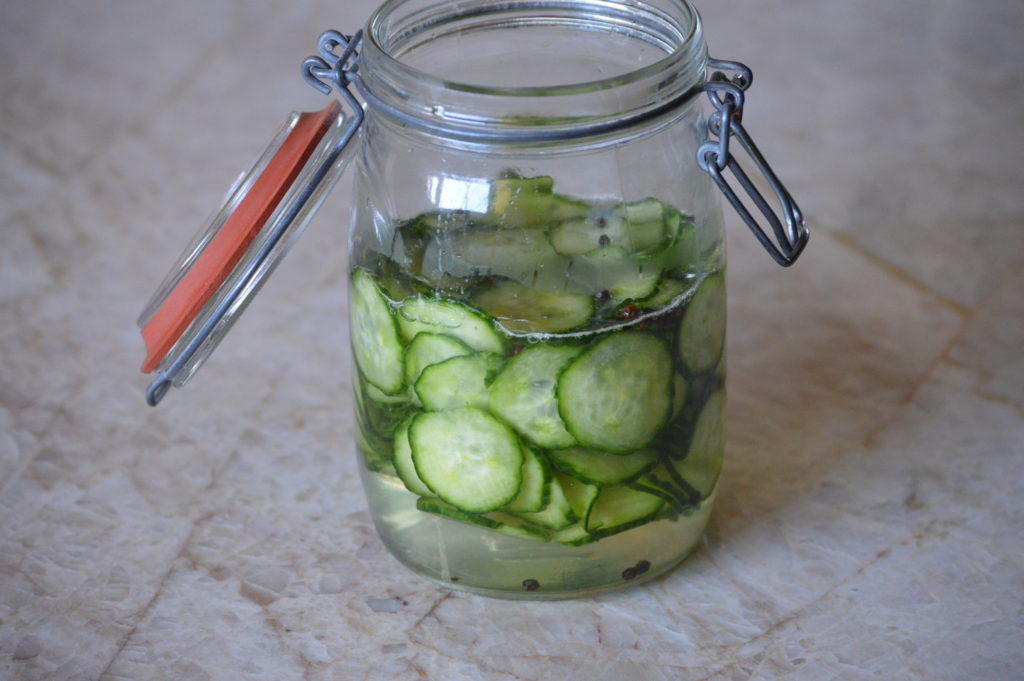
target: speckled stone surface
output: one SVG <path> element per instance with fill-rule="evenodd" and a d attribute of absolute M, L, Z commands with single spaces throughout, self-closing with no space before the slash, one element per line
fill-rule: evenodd
<path fill-rule="evenodd" d="M 1023 5 L 1009 0 L 883 3 L 824 1 L 701 3 L 713 55 L 749 62 L 757 74 L 744 120 L 804 208 L 815 234 L 803 260 L 787 272 L 774 265 L 735 219 L 730 219 L 730 381 L 727 465 L 707 538 L 692 559 L 656 582 L 610 595 L 560 603 L 504 602 L 446 591 L 413 575 L 389 556 L 373 531 L 352 458 L 344 287 L 344 230 L 352 195 L 343 181 L 292 254 L 192 386 L 155 410 L 145 408 L 135 316 L 173 258 L 287 110 L 322 106 L 296 69 L 323 28 L 361 25 L 373 2 L 44 2 L 0 5 L 0 494 L 0 679 L 25 680 L 552 680 L 906 679 L 1008 681 L 1024 670 L 1024 174 Z"/>

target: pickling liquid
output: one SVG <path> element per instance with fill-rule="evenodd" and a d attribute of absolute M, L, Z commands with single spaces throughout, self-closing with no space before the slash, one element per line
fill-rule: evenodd
<path fill-rule="evenodd" d="M 465 227 L 462 216 L 431 216 L 431 229 L 408 230 L 400 241 L 413 258 L 356 250 L 352 259 L 371 295 L 380 297 L 378 317 L 395 320 L 397 333 L 354 318 L 354 330 L 357 450 L 370 511 L 382 540 L 397 559 L 418 573 L 448 587 L 505 598 L 558 599 L 594 593 L 648 580 L 674 567 L 697 546 L 710 514 L 722 461 L 724 406 L 724 281 L 719 231 L 711 229 L 711 248 L 699 243 L 692 225 L 684 237 L 676 219 L 675 234 L 656 249 L 678 249 L 659 263 L 659 252 L 650 248 L 640 256 L 628 250 L 629 224 L 616 226 L 620 247 L 602 233 L 595 236 L 598 255 L 524 249 L 519 240 L 495 242 L 492 228 L 514 233 L 507 225 Z M 399 391 L 374 379 L 366 357 L 382 344 L 401 343 L 408 363 L 412 339 L 423 330 L 473 343 L 459 328 L 422 318 L 425 300 L 467 307 L 474 323 L 497 328 L 503 350 L 489 353 L 500 368 L 481 386 L 456 386 L 471 408 L 502 424 L 547 471 L 547 484 L 559 486 L 545 503 L 563 502 L 565 513 L 509 511 L 516 505 L 482 509 L 460 507 L 451 484 L 434 472 L 412 442 L 414 466 L 397 463 L 396 441 L 420 416 L 440 407 L 420 400 L 410 377 Z M 548 409 L 566 440 L 551 441 L 502 405 L 526 398 L 505 396 L 501 372 L 511 370 L 517 356 L 545 347 L 572 347 L 571 358 L 553 375 L 538 377 L 536 388 L 550 389 Z M 553 239 L 563 250 L 586 247 L 586 223 Z M 612 345 L 656 350 L 645 358 L 600 355 Z M 625 403 L 608 396 L 636 379 L 638 386 Z M 466 438 L 456 434 L 450 445 L 457 451 Z M 416 319 L 407 314 L 411 302 L 419 304 Z M 583 388 L 566 386 L 572 373 Z M 640 238 L 651 241 L 646 221 Z M 619 248 L 606 263 L 604 257 L 610 248 Z M 534 323 L 528 312 L 543 308 Z M 466 261 L 467 252 L 485 263 Z M 591 207 L 585 220 L 596 221 Z M 611 416 L 628 417 L 617 425 Z"/>

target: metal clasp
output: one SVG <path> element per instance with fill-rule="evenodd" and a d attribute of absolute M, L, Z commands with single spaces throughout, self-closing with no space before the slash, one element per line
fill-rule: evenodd
<path fill-rule="evenodd" d="M 752 71 L 738 62 L 708 59 L 709 67 L 716 70 L 703 87 L 717 112 L 708 121 L 709 132 L 712 138 L 698 149 L 698 163 L 711 177 L 763 246 L 780 265 L 787 267 L 795 262 L 805 247 L 809 237 L 809 233 L 800 210 L 790 193 L 779 180 L 744 128 L 741 122 L 745 91 L 752 84 Z M 779 218 L 731 153 L 729 146 L 733 137 L 752 159 L 779 201 L 785 224 Z M 731 171 L 744 190 L 768 222 L 777 242 L 773 242 L 723 175 L 726 168 Z M 731 71 L 734 75 L 730 79 L 722 70 Z"/>
<path fill-rule="evenodd" d="M 362 40 L 362 29 L 351 36 L 347 36 L 335 30 L 329 30 L 322 33 L 317 42 L 318 56 L 309 56 L 302 64 L 303 76 L 307 83 L 327 96 L 334 88 L 345 100 L 352 110 L 354 117 L 350 126 L 350 131 L 344 140 L 346 144 L 363 122 L 364 114 L 363 108 L 349 88 L 352 78 L 358 71 L 358 49 Z M 334 53 L 340 46 L 342 50 L 340 55 Z"/>

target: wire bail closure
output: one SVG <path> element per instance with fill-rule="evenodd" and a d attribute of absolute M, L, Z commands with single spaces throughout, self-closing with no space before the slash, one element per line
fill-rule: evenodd
<path fill-rule="evenodd" d="M 703 86 L 717 113 L 709 118 L 708 127 L 712 139 L 699 147 L 697 155 L 698 165 L 709 174 L 757 239 L 778 264 L 786 268 L 795 262 L 807 244 L 809 233 L 800 210 L 792 196 L 775 174 L 741 123 L 745 92 L 752 82 L 752 71 L 740 62 L 708 59 L 709 68 L 717 69 Z M 779 201 L 785 223 L 784 225 L 730 151 L 730 140 L 734 137 L 751 158 Z M 777 243 L 771 239 L 726 179 L 723 172 L 729 169 L 768 223 Z M 730 79 L 722 70 L 732 71 L 734 75 Z"/>

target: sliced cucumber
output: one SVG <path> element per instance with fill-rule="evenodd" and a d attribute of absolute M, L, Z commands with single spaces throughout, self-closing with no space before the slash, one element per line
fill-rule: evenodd
<path fill-rule="evenodd" d="M 557 253 L 566 256 L 577 256 L 589 253 L 597 249 L 610 246 L 623 249 L 624 252 L 630 252 L 632 248 L 629 231 L 629 223 L 620 216 L 609 210 L 603 210 L 589 216 L 563 221 L 551 231 L 551 243 Z"/>
<path fill-rule="evenodd" d="M 493 181 L 491 188 L 490 218 L 505 227 L 521 227 L 529 225 L 549 225 L 573 217 L 585 216 L 590 209 L 586 203 L 578 201 L 553 193 L 553 179 L 546 176 L 526 178 L 516 176 L 499 178 Z"/>
<path fill-rule="evenodd" d="M 409 491 L 421 496 L 433 494 L 430 490 L 420 479 L 416 472 L 412 457 L 412 451 L 409 443 L 408 434 L 409 426 L 413 417 L 409 417 L 399 425 L 394 434 L 393 463 L 398 476 Z"/>
<path fill-rule="evenodd" d="M 453 337 L 437 333 L 421 332 L 415 336 L 406 351 L 404 359 L 404 370 L 405 380 L 408 385 L 415 385 L 424 369 L 454 357 L 467 355 L 473 352 L 466 345 Z"/>
<path fill-rule="evenodd" d="M 624 455 L 607 453 L 598 450 L 575 447 L 552 451 L 548 455 L 554 466 L 565 473 L 590 484 L 602 486 L 621 485 L 632 481 L 657 464 L 659 454 L 653 450 L 647 449 Z"/>
<path fill-rule="evenodd" d="M 389 303 L 384 297 L 372 275 L 361 267 L 352 272 L 350 298 L 350 323 L 353 352 L 356 364 L 368 382 L 390 396 L 397 393 L 404 387 L 402 356 L 403 351 Z"/>
<path fill-rule="evenodd" d="M 513 500 L 521 488 L 523 456 L 519 441 L 509 428 L 485 412 L 474 408 L 467 407 L 449 411 L 423 413 L 414 418 L 409 429 L 409 437 L 415 469 L 420 479 L 441 499 L 464 511 L 485 512 L 500 508 Z"/>
<path fill-rule="evenodd" d="M 539 446 L 548 449 L 554 449 L 572 446 L 576 442 L 566 429 L 561 417 L 556 399 L 556 381 L 559 374 L 569 362 L 581 353 L 581 348 L 573 346 L 557 346 L 543 343 L 527 347 L 508 362 L 491 386 L 489 400 L 490 410 L 511 425 L 522 435 Z"/>
<path fill-rule="evenodd" d="M 590 532 L 600 531 L 603 536 L 643 524 L 656 515 L 665 503 L 663 499 L 655 495 L 626 487 L 610 487 L 602 489 L 590 511 L 585 528 Z"/>
<path fill-rule="evenodd" d="M 521 518 L 535 525 L 554 530 L 561 530 L 573 524 L 577 519 L 559 481 L 552 475 L 548 480 L 548 503 L 543 509 L 537 512 L 526 512 L 516 514 Z"/>
<path fill-rule="evenodd" d="M 600 488 L 594 485 L 588 484 L 570 476 L 556 472 L 554 476 L 562 490 L 575 518 L 585 525 L 589 516 L 592 507 L 600 492 Z"/>
<path fill-rule="evenodd" d="M 513 501 L 506 506 L 504 510 L 514 513 L 533 512 L 541 511 L 549 503 L 551 472 L 546 462 L 529 448 L 524 445 L 523 450 L 524 459 L 522 473 L 522 482 L 519 493 Z"/>
<path fill-rule="evenodd" d="M 393 395 L 388 395 L 372 384 L 365 383 L 365 392 L 366 396 L 376 403 L 388 406 L 401 405 L 409 402 L 409 395 L 403 392 Z"/>
<path fill-rule="evenodd" d="M 556 333 L 570 330 L 587 322 L 593 313 L 593 299 L 588 295 L 566 292 L 545 291 L 528 287 L 512 280 L 503 280 L 477 294 L 474 298 L 474 303 L 497 320 L 502 327 L 514 333 Z"/>
<path fill-rule="evenodd" d="M 366 467 L 371 471 L 395 475 L 395 470 L 392 464 L 392 452 L 388 441 L 375 430 L 367 413 L 367 403 L 357 385 L 355 392 L 354 408 L 355 416 L 355 436 L 357 448 Z"/>
<path fill-rule="evenodd" d="M 631 488 L 661 497 L 673 507 L 679 509 L 692 506 L 699 502 L 699 495 L 687 486 L 683 484 L 669 462 L 664 462 L 627 485 Z"/>
<path fill-rule="evenodd" d="M 570 363 L 560 376 L 556 390 L 559 413 L 569 433 L 583 446 L 614 453 L 627 453 L 641 449 L 649 443 L 670 416 L 673 389 L 671 357 L 663 342 L 655 336 L 633 331 L 625 331 L 610 336 L 591 347 Z"/>
<path fill-rule="evenodd" d="M 408 415 L 410 406 L 407 395 L 393 396 L 388 396 L 367 382 L 365 377 L 358 371 L 358 376 L 354 388 L 354 392 L 357 410 L 367 428 L 371 430 L 376 434 L 386 439 L 390 438 L 398 424 Z"/>
<path fill-rule="evenodd" d="M 397 316 L 398 326 L 402 336 L 408 341 L 413 340 L 418 334 L 423 332 L 444 334 L 461 341 L 472 350 L 503 353 L 506 346 L 490 319 L 465 305 L 454 301 L 418 296 L 404 299 L 399 307 Z"/>
<path fill-rule="evenodd" d="M 547 535 L 545 531 L 522 520 L 510 514 L 498 512 L 494 512 L 483 514 L 472 513 L 461 510 L 435 497 L 421 497 L 416 504 L 418 510 L 430 513 L 454 520 L 475 525 L 509 535 L 534 540 L 546 541 Z"/>
<path fill-rule="evenodd" d="M 670 420 L 673 421 L 677 419 L 687 401 L 688 391 L 688 384 L 685 378 L 677 372 L 673 376 L 673 391 L 672 410 Z"/>
<path fill-rule="evenodd" d="M 635 301 L 638 306 L 644 309 L 657 309 L 670 304 L 686 292 L 688 285 L 684 282 L 678 279 L 666 276 L 659 280 L 656 288 L 648 297 L 641 299 Z"/>
<path fill-rule="evenodd" d="M 555 252 L 547 237 L 547 230 L 542 228 L 527 228 L 517 229 L 489 226 L 474 229 L 440 233 L 427 243 L 422 258 L 422 275 L 429 280 L 437 280 L 446 275 L 457 277 L 503 276 L 529 284 L 541 270 L 565 268 L 564 259 Z"/>
<path fill-rule="evenodd" d="M 656 199 L 646 199 L 641 201 L 609 208 L 593 210 L 586 216 L 564 221 L 552 230 L 552 244 L 558 253 L 569 256 L 575 256 L 587 253 L 597 248 L 611 245 L 620 247 L 630 253 L 647 253 L 659 250 L 671 241 L 666 229 L 666 206 Z"/>
<path fill-rule="evenodd" d="M 686 457 L 674 464 L 676 473 L 703 498 L 709 496 L 719 477 L 723 461 L 724 439 L 725 391 L 718 390 L 708 398 L 695 422 L 689 448 Z"/>
<path fill-rule="evenodd" d="M 501 368 L 504 360 L 502 355 L 487 352 L 456 356 L 425 368 L 414 385 L 414 389 L 421 402 L 427 410 L 438 411 L 449 410 L 467 406 L 488 409 L 489 386 Z M 421 338 L 427 334 L 420 334 L 417 339 Z"/>
<path fill-rule="evenodd" d="M 655 198 L 650 197 L 641 200 L 625 204 L 621 206 L 616 211 L 621 215 L 629 222 L 635 224 L 644 224 L 652 222 L 663 221 L 667 208 L 664 203 Z"/>
<path fill-rule="evenodd" d="M 687 306 L 680 324 L 678 340 L 678 353 L 684 367 L 691 372 L 698 373 L 713 369 L 721 358 L 725 340 L 726 324 L 725 284 L 722 274 L 715 274 L 706 278 L 700 285 Z"/>
<path fill-rule="evenodd" d="M 649 272 L 639 271 L 635 278 L 624 280 L 613 285 L 607 289 L 611 296 L 612 301 L 617 304 L 629 301 L 636 301 L 650 297 L 655 291 L 662 276 L 660 271 Z"/>
<path fill-rule="evenodd" d="M 589 543 L 594 540 L 586 529 L 585 525 L 582 521 L 578 521 L 562 529 L 551 533 L 550 540 L 564 545 L 575 546 Z"/>
<path fill-rule="evenodd" d="M 385 440 L 371 431 L 357 426 L 356 431 L 356 444 L 366 468 L 371 471 L 391 475 L 396 475 L 396 470 L 393 464 L 389 443 Z"/>
<path fill-rule="evenodd" d="M 643 254 L 641 257 L 653 265 L 665 270 L 676 269 L 687 271 L 693 266 L 697 259 L 696 231 L 692 218 L 670 209 L 667 214 L 665 222 L 666 236 L 666 244 L 659 249 Z"/>
<path fill-rule="evenodd" d="M 489 211 L 493 214 L 503 214 L 510 210 L 516 203 L 540 196 L 550 196 L 553 191 L 554 182 L 551 176 L 539 176 L 527 178 L 510 174 L 496 179 L 491 184 L 490 206 Z"/>
<path fill-rule="evenodd" d="M 649 296 L 656 290 L 657 284 L 662 275 L 661 270 L 642 263 L 619 246 L 604 246 L 572 259 L 572 267 L 569 273 L 569 283 L 574 289 L 585 290 L 590 294 L 612 299 L 619 302 L 629 299 L 643 298 Z"/>

